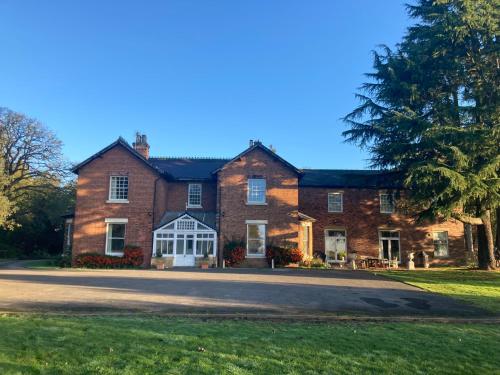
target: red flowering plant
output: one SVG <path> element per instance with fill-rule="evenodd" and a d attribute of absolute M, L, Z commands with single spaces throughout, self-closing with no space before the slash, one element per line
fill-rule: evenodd
<path fill-rule="evenodd" d="M 303 259 L 303 255 L 301 251 L 297 247 L 296 249 L 296 244 L 288 242 L 284 242 L 278 245 L 269 245 L 266 250 L 266 258 L 270 266 L 274 258 L 274 266 L 285 266 L 291 263 L 298 263 Z"/>
<path fill-rule="evenodd" d="M 144 258 L 142 249 L 133 245 L 126 245 L 124 249 L 124 253 L 123 257 L 105 255 L 97 253 L 87 253 L 76 256 L 74 260 L 74 266 L 82 268 L 135 268 L 139 267 L 143 264 Z"/>
<path fill-rule="evenodd" d="M 223 254 L 226 265 L 233 267 L 237 266 L 242 263 L 245 258 L 246 253 L 245 249 L 245 245 L 243 240 L 238 240 L 232 239 L 234 240 L 226 240 L 223 250 Z"/>

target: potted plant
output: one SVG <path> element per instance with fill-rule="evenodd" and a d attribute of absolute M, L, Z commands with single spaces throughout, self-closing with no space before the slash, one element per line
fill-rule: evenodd
<path fill-rule="evenodd" d="M 203 253 L 203 260 L 201 262 L 201 268 L 204 269 L 208 269 L 209 267 L 209 257 L 207 252 L 206 249 Z"/>
<path fill-rule="evenodd" d="M 161 251 L 157 251 L 155 255 L 156 259 L 155 261 L 155 265 L 157 270 L 164 270 L 165 268 L 165 261 L 164 263 L 163 257 Z"/>
<path fill-rule="evenodd" d="M 343 262 L 344 260 L 345 262 L 345 259 L 346 253 L 343 251 L 339 252 L 337 254 L 339 260 Z"/>

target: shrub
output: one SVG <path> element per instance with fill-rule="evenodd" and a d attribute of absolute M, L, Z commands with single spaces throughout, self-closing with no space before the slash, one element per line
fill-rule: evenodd
<path fill-rule="evenodd" d="M 236 266 L 240 264 L 245 258 L 245 242 L 240 239 L 234 239 L 228 240 L 226 239 L 223 250 L 223 255 L 226 265 L 231 266 Z"/>
<path fill-rule="evenodd" d="M 283 266 L 287 265 L 291 263 L 296 263 L 301 261 L 303 257 L 302 253 L 299 249 L 279 246 L 275 246 L 271 245 L 266 250 L 266 258 L 270 266 L 273 258 L 275 266 Z"/>
<path fill-rule="evenodd" d="M 226 262 L 227 265 L 232 266 L 236 266 L 240 264 L 245 258 L 245 248 L 241 247 L 237 247 L 233 249 L 228 251 L 229 252 L 224 252 L 224 258 Z"/>
<path fill-rule="evenodd" d="M 297 263 L 303 260 L 303 254 L 301 250 L 297 248 L 293 248 L 295 249 L 291 249 L 290 254 L 292 264 L 293 263 Z"/>
<path fill-rule="evenodd" d="M 92 268 L 129 268 L 138 267 L 142 265 L 144 258 L 143 251 L 138 246 L 128 245 L 124 249 L 124 253 L 123 257 L 104 255 L 96 253 L 89 253 L 81 254 L 75 257 L 74 264 L 75 267 Z"/>

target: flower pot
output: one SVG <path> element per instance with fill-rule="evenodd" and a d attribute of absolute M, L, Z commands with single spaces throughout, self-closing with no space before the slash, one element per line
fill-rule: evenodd
<path fill-rule="evenodd" d="M 209 264 L 207 263 L 201 263 L 201 269 L 207 269 L 209 268 Z"/>
<path fill-rule="evenodd" d="M 156 269 L 159 270 L 164 270 L 165 268 L 165 264 L 163 263 L 157 263 L 156 265 Z"/>

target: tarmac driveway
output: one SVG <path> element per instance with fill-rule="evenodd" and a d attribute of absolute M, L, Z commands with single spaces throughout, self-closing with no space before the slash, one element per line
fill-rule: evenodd
<path fill-rule="evenodd" d="M 76 313 L 119 312 L 190 313 L 229 313 L 295 315 L 312 315 L 349 314 L 383 316 L 411 315 L 426 316 L 466 317 L 484 315 L 483 311 L 449 298 L 433 294 L 408 285 L 363 271 L 270 269 L 255 270 L 249 269 L 201 270 L 197 269 L 156 271 L 152 270 L 37 270 L 18 268 L 0 268 L 0 311 L 67 312 Z"/>

